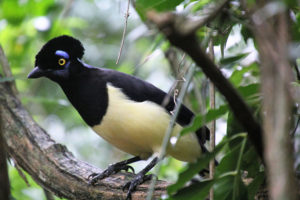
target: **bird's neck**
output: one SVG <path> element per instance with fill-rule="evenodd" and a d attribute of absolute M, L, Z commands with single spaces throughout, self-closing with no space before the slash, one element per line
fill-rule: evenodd
<path fill-rule="evenodd" d="M 76 109 L 84 120 L 89 126 L 93 126 L 100 123 L 106 111 L 108 104 L 108 96 L 107 92 L 106 83 L 100 79 L 96 79 L 92 77 L 93 69 L 89 69 L 84 72 L 79 76 L 73 77 L 65 82 L 59 82 L 59 84 L 63 90 L 67 97 L 71 103 Z"/>

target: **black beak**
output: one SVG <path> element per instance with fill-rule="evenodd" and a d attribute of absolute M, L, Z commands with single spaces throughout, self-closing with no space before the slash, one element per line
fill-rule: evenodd
<path fill-rule="evenodd" d="M 41 77 L 45 75 L 45 70 L 40 69 L 38 66 L 36 67 L 29 73 L 27 77 L 30 79 L 37 78 Z"/>

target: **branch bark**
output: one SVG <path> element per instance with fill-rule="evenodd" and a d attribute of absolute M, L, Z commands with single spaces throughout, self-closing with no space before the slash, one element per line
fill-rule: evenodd
<path fill-rule="evenodd" d="M 28 172 L 37 183 L 47 190 L 60 197 L 71 199 L 125 199 L 126 193 L 122 191 L 122 186 L 134 175 L 130 173 L 119 173 L 104 179 L 95 186 L 88 185 L 88 176 L 92 173 L 99 173 L 101 170 L 87 163 L 78 160 L 68 151 L 66 147 L 53 141 L 47 133 L 40 127 L 36 124 L 29 114 L 23 107 L 21 103 L 12 93 L 9 87 L 8 83 L 0 83 L 0 113 L 2 117 L 2 125 L 3 137 L 6 143 L 8 154 L 16 160 L 18 165 Z M 132 199 L 146 199 L 149 184 L 148 182 L 137 187 L 137 191 L 133 194 Z M 167 183 L 159 180 L 154 192 L 154 198 L 157 199 L 166 192 Z"/>
<path fill-rule="evenodd" d="M 9 63 L 7 58 L 1 45 L 0 46 L 0 63 L 2 67 L 3 71 L 4 77 L 9 78 L 13 78 Z M 11 80 L 9 86 L 11 89 L 14 95 L 18 95 L 18 93 L 15 82 L 14 80 Z"/>
<path fill-rule="evenodd" d="M 255 147 L 257 151 L 261 158 L 263 158 L 263 153 L 262 137 L 261 139 L 262 132 L 260 124 L 256 120 L 252 114 L 249 108 L 243 99 L 232 85 L 223 75 L 216 65 L 209 57 L 201 48 L 197 40 L 194 30 L 191 32 L 182 31 L 179 27 L 182 27 L 177 23 L 189 24 L 188 19 L 183 19 L 183 16 L 178 16 L 172 13 L 168 13 L 158 14 L 153 11 L 148 13 L 148 17 L 161 31 L 167 38 L 171 44 L 181 49 L 190 56 L 197 65 L 214 84 L 217 89 L 223 94 L 236 117 L 243 126 L 248 133 L 248 136 L 251 142 Z"/>

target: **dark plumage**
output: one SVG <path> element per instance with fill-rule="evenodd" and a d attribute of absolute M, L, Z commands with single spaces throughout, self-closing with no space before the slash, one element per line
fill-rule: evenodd
<path fill-rule="evenodd" d="M 166 127 L 167 128 L 171 113 L 175 105 L 172 98 L 168 97 L 166 93 L 151 84 L 133 76 L 109 69 L 99 68 L 93 67 L 84 63 L 80 60 L 84 53 L 84 49 L 81 43 L 77 40 L 69 36 L 61 36 L 51 40 L 45 44 L 36 56 L 35 69 L 27 76 L 30 78 L 37 78 L 43 76 L 47 77 L 60 85 L 69 100 L 79 113 L 87 124 L 93 128 L 97 133 L 109 142 L 122 150 L 132 154 L 137 157 L 118 163 L 110 167 L 102 174 L 94 175 L 91 183 L 95 183 L 97 179 L 106 177 L 115 172 L 129 168 L 126 164 L 147 158 L 159 150 Z M 180 138 L 177 144 L 168 148 L 167 153 L 175 158 L 186 161 L 194 161 L 201 153 L 206 150 L 203 145 L 209 134 L 207 127 L 202 127 L 195 134 L 193 133 Z M 174 128 L 174 134 L 176 134 L 181 130 L 182 126 L 188 125 L 192 120 L 194 115 L 188 108 L 182 106 L 177 119 L 177 124 Z M 156 163 L 158 159 L 154 159 L 146 169 L 139 173 L 143 180 L 149 178 L 145 175 Z M 134 188 L 142 181 L 138 180 L 134 180 L 128 185 L 128 199 Z M 166 105 L 161 105 L 166 97 L 168 100 Z"/>

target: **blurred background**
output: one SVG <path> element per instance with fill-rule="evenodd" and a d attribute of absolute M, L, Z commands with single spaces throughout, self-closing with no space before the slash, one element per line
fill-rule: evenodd
<path fill-rule="evenodd" d="M 65 145 L 75 156 L 100 168 L 105 169 L 109 164 L 131 157 L 110 145 L 88 128 L 75 110 L 68 101 L 58 85 L 45 78 L 32 80 L 26 78 L 28 73 L 33 69 L 35 56 L 41 47 L 51 38 L 64 34 L 70 35 L 80 40 L 85 48 L 85 53 L 83 61 L 91 65 L 113 69 L 137 76 L 168 92 L 176 78 L 177 71 L 173 69 L 167 56 L 172 50 L 169 45 L 157 31 L 148 29 L 147 25 L 142 20 L 133 7 L 130 7 L 125 42 L 119 64 L 116 64 L 121 42 L 125 21 L 125 15 L 127 7 L 127 1 L 115 0 L 67 0 L 63 1 L 53 0 L 1 0 L 0 5 L 0 42 L 8 58 L 15 78 L 22 102 L 35 119 L 51 136 L 54 140 Z M 226 38 L 225 44 L 221 41 L 214 47 L 217 61 L 226 56 L 232 60 L 223 59 L 223 73 L 238 85 L 256 83 L 258 79 L 257 54 L 252 40 L 241 36 L 241 25 L 230 26 L 230 30 L 225 32 Z M 208 105 L 207 99 L 208 91 L 208 82 L 201 71 L 197 71 L 184 103 L 195 112 L 202 112 L 208 106 L 200 107 L 198 102 L 202 100 L 202 105 Z M 25 184 L 11 163 L 10 168 L 10 178 L 12 186 L 12 194 L 16 199 L 29 200 L 34 199 L 38 200 L 45 199 L 42 189 L 30 179 L 30 187 Z M 159 177 L 171 181 L 176 180 L 178 172 L 184 169 L 185 163 L 169 158 L 164 160 Z M 225 115 L 217 121 L 217 142 L 221 140 L 226 132 L 226 124 L 227 116 Z M 175 9 L 179 12 L 184 13 L 192 7 L 180 5 Z M 132 165 L 138 170 L 142 169 L 147 161 Z M 223 99 L 217 95 L 217 106 L 224 104 Z M 183 56 L 180 52 L 176 52 L 179 58 Z M 233 69 L 242 72 L 233 74 Z M 247 70 L 242 70 L 242 66 L 248 66 Z M 231 55 L 239 55 L 232 59 Z M 190 64 L 187 58 L 185 63 Z M 199 94 L 203 96 L 199 100 Z"/>

